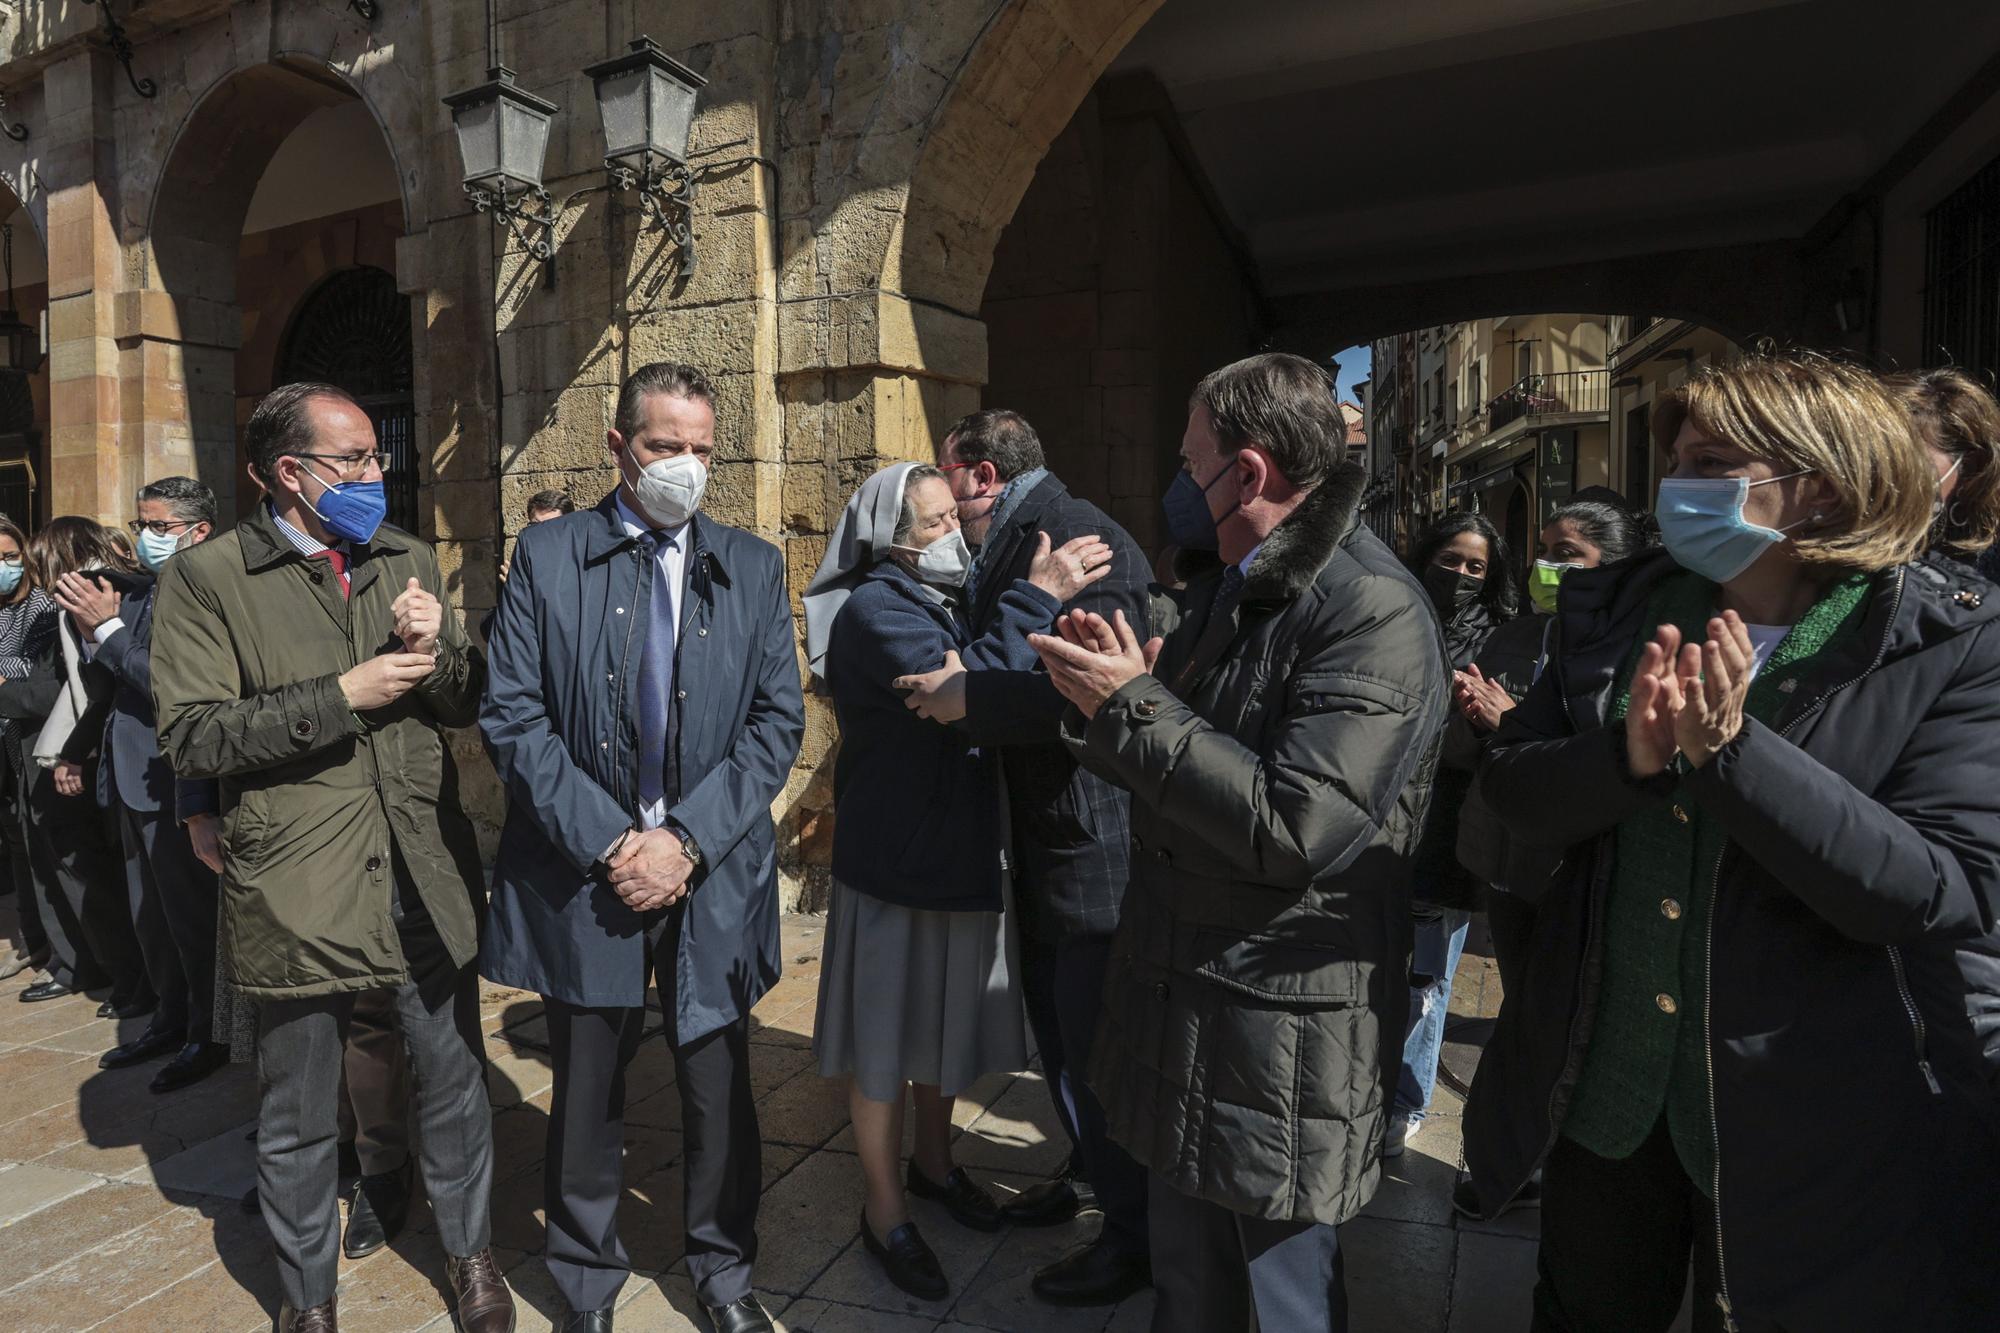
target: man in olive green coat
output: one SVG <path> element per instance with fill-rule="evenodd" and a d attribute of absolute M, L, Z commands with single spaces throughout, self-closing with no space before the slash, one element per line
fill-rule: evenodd
<path fill-rule="evenodd" d="M 381 459 L 370 419 L 347 394 L 328 385 L 300 384 L 277 389 L 260 403 L 246 427 L 246 454 L 267 498 L 234 530 L 176 557 L 160 581 L 151 677 L 162 749 L 181 778 L 218 780 L 224 869 L 220 931 L 231 983 L 259 1002 L 259 1191 L 281 1270 L 283 1333 L 332 1333 L 339 1247 L 336 1145 L 343 1034 L 358 995 L 384 989 L 394 997 L 418 1091 L 420 1160 L 462 1327 L 470 1333 L 510 1333 L 515 1308 L 488 1249 L 491 1137 L 476 993 L 479 861 L 442 728 L 475 722 L 485 669 L 445 599 L 435 552 L 424 542 L 385 525 Z"/>

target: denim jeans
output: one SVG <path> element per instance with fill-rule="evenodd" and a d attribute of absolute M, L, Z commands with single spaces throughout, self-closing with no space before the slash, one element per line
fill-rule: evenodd
<path fill-rule="evenodd" d="M 1421 1120 L 1431 1101 L 1444 1033 L 1453 977 L 1465 942 L 1471 915 L 1466 911 L 1417 904 L 1413 909 L 1416 928 L 1411 970 L 1413 982 L 1428 977 L 1428 985 L 1410 987 L 1411 1005 L 1394 1110 L 1412 1120 Z"/>

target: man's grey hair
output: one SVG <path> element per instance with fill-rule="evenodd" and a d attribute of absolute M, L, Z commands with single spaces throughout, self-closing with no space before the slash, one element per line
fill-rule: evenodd
<path fill-rule="evenodd" d="M 892 541 L 894 545 L 906 546 L 913 533 L 917 518 L 912 492 L 918 482 L 933 479 L 943 480 L 943 473 L 938 467 L 926 464 L 913 467 L 905 478 L 901 509 Z"/>
<path fill-rule="evenodd" d="M 703 371 L 689 364 L 664 361 L 647 364 L 632 372 L 621 386 L 615 414 L 615 429 L 628 440 L 642 429 L 645 397 L 656 394 L 693 399 L 714 407 L 714 388 Z"/>
<path fill-rule="evenodd" d="M 156 480 L 140 488 L 135 499 L 139 504 L 156 501 L 165 503 L 176 521 L 190 523 L 207 523 L 213 526 L 217 520 L 218 509 L 216 496 L 212 488 L 193 478 L 185 476 L 172 476 Z"/>
<path fill-rule="evenodd" d="M 1226 454 L 1233 455 L 1252 443 L 1262 447 L 1288 481 L 1307 490 L 1325 480 L 1346 458 L 1346 421 L 1339 410 L 1332 382 L 1324 370 L 1308 359 L 1289 353 L 1266 353 L 1243 359 L 1209 374 L 1196 386 L 1189 404 L 1205 409 Z"/>

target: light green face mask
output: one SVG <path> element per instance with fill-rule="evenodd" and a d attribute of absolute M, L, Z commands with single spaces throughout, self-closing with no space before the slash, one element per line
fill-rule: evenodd
<path fill-rule="evenodd" d="M 1546 614 L 1553 614 L 1556 609 L 1559 586 L 1564 575 L 1569 569 L 1582 567 L 1574 563 L 1560 563 L 1544 560 L 1537 560 L 1529 580 L 1529 596 L 1534 605 Z"/>

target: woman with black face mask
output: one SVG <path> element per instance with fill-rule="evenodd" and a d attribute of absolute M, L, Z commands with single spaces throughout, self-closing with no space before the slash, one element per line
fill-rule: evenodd
<path fill-rule="evenodd" d="M 1422 1123 L 1433 1090 L 1453 976 L 1474 909 L 1479 905 L 1479 884 L 1456 858 L 1459 811 L 1471 786 L 1472 770 L 1440 763 L 1423 834 L 1413 858 L 1412 886 L 1415 944 L 1410 976 L 1411 1006 L 1402 1068 L 1384 1147 L 1384 1157 L 1397 1157 Z M 1410 565 L 1425 587 L 1440 618 L 1453 671 L 1464 670 L 1499 625 L 1514 616 L 1516 605 L 1512 556 L 1503 537 L 1488 519 L 1477 513 L 1453 513 L 1440 520 L 1417 545 Z"/>

